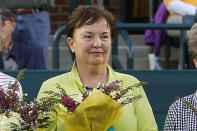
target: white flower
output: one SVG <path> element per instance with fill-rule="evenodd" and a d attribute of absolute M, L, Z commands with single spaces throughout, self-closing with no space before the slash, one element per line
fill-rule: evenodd
<path fill-rule="evenodd" d="M 0 114 L 0 130 L 3 131 L 9 131 L 10 130 L 10 126 L 9 128 L 8 124 L 9 126 L 8 119 L 4 114 Z"/>
<path fill-rule="evenodd" d="M 79 94 L 78 97 L 78 102 L 81 103 L 82 103 L 82 100 L 83 98 L 81 94 Z"/>
<path fill-rule="evenodd" d="M 6 113 L 0 114 L 0 131 L 10 131 L 12 123 L 16 125 L 20 128 L 21 128 L 21 122 L 23 122 L 22 118 L 19 116 L 21 115 L 15 112 L 9 112 L 9 117 L 8 117 L 4 114 Z"/>

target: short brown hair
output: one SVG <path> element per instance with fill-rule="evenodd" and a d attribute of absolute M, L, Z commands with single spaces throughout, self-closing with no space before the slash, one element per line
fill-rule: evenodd
<path fill-rule="evenodd" d="M 82 26 L 86 24 L 90 25 L 95 23 L 98 19 L 103 18 L 105 19 L 110 27 L 111 35 L 112 38 L 115 32 L 116 24 L 116 22 L 114 16 L 108 11 L 101 7 L 90 5 L 82 5 L 84 6 L 80 6 L 73 11 L 72 13 L 68 18 L 66 30 L 66 33 L 67 37 L 71 37 L 72 39 L 74 31 L 76 28 L 80 28 Z"/>
<path fill-rule="evenodd" d="M 188 51 L 190 55 L 194 58 L 197 58 L 197 23 L 195 23 L 192 27 L 190 31 L 189 32 L 189 36 L 188 47 Z"/>

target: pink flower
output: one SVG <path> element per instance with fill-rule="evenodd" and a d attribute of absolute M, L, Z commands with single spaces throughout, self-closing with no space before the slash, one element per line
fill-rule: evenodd
<path fill-rule="evenodd" d="M 114 81 L 108 85 L 104 85 L 104 87 L 102 84 L 98 85 L 98 87 L 97 89 L 101 91 L 103 93 L 107 95 L 116 101 L 117 101 L 121 98 L 125 96 L 129 91 L 129 90 L 133 90 L 134 87 L 140 87 L 143 83 L 144 82 L 135 83 L 135 84 L 124 89 L 120 89 L 121 86 L 120 85 L 122 81 L 120 80 L 116 80 Z M 58 86 L 57 88 L 60 90 L 60 94 L 58 94 L 52 91 L 46 92 L 44 93 L 47 93 L 51 95 L 53 97 L 49 97 L 52 98 L 57 97 L 58 102 L 62 104 L 65 108 L 66 107 L 69 112 L 73 112 L 78 106 L 80 103 L 76 101 L 69 97 L 64 89 Z M 132 102 L 134 100 L 139 98 L 137 97 L 133 99 L 127 99 L 131 97 L 129 97 L 125 99 L 127 100 L 122 101 L 125 103 L 120 103 L 121 105 L 125 105 Z M 90 95 L 89 92 L 84 92 L 82 95 L 82 101 L 83 101 Z"/>
<path fill-rule="evenodd" d="M 121 81 L 116 80 L 114 81 L 108 85 L 103 87 L 103 91 L 104 89 L 103 93 L 106 93 L 104 94 L 109 95 L 111 92 L 116 91 L 120 89 L 120 85 L 119 84 Z"/>
<path fill-rule="evenodd" d="M 7 104 L 6 95 L 3 90 L 0 90 L 0 113 L 4 113 L 5 112 L 7 108 Z"/>
<path fill-rule="evenodd" d="M 88 93 L 86 92 L 85 91 L 82 95 L 82 101 L 83 101 L 88 97 Z"/>
<path fill-rule="evenodd" d="M 61 99 L 60 102 L 62 104 L 66 107 L 67 107 L 68 111 L 73 112 L 77 107 L 78 106 L 75 101 L 70 98 L 66 95 L 64 94 Z"/>

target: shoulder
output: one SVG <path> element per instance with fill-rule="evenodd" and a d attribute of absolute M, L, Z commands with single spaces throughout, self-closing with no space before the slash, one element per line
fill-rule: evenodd
<path fill-rule="evenodd" d="M 58 89 L 55 87 L 67 85 L 70 79 L 72 79 L 70 75 L 70 72 L 69 72 L 67 73 L 66 73 L 50 78 L 47 80 L 43 82 L 38 94 L 38 98 L 45 96 L 45 94 L 43 94 L 43 92 L 52 90 L 56 92 L 57 92 Z"/>
<path fill-rule="evenodd" d="M 36 52 L 36 48 L 32 46 L 28 46 L 27 44 L 23 43 L 15 43 L 17 42 L 13 43 L 13 50 L 18 50 L 23 51 L 29 53 Z M 23 52 L 22 51 L 22 53 L 23 53 Z"/>
<path fill-rule="evenodd" d="M 14 43 L 13 46 L 12 50 L 14 53 L 15 54 L 19 55 L 19 56 L 24 58 L 28 60 L 29 59 L 39 61 L 41 61 L 43 57 L 42 56 L 41 49 L 39 49 L 33 46 L 28 46 L 27 44 L 23 43 Z"/>
<path fill-rule="evenodd" d="M 183 97 L 182 102 L 187 101 L 192 103 L 194 99 L 195 95 L 195 93 L 193 94 L 191 94 L 187 96 Z"/>
<path fill-rule="evenodd" d="M 170 107 L 169 110 L 173 110 L 175 112 L 179 112 L 184 110 L 182 109 L 188 109 L 183 107 L 187 107 L 186 102 L 193 103 L 194 98 L 194 94 L 192 94 L 187 96 L 186 96 L 178 99 L 173 102 Z"/>
<path fill-rule="evenodd" d="M 126 80 L 130 81 L 130 80 L 138 82 L 139 80 L 134 76 L 128 74 L 117 72 L 115 72 L 115 74 L 124 80 Z"/>
<path fill-rule="evenodd" d="M 71 80 L 70 72 L 66 72 L 68 73 L 64 73 L 60 75 L 50 78 L 42 83 L 45 84 L 52 84 L 53 82 L 53 84 L 57 83 L 60 84 L 60 83 L 68 81 L 70 78 Z"/>
<path fill-rule="evenodd" d="M 16 93 L 18 94 L 21 99 L 22 97 L 22 93 L 23 95 L 22 91 L 22 87 L 20 83 L 17 79 L 13 77 L 8 75 L 1 72 L 0 73 L 0 88 L 4 90 L 5 91 L 7 91 L 8 87 L 13 84 L 17 84 L 19 91 Z"/>
<path fill-rule="evenodd" d="M 126 85 L 124 86 L 129 86 L 139 82 L 139 80 L 134 76 L 127 74 L 118 72 L 113 70 L 114 69 L 109 68 L 110 74 L 111 79 L 114 80 L 119 80 L 123 81 L 123 85 L 125 82 Z"/>
<path fill-rule="evenodd" d="M 25 49 L 29 47 L 25 44 L 23 43 L 19 43 L 15 42 L 13 44 L 13 49 Z"/>
<path fill-rule="evenodd" d="M 0 84 L 11 82 L 18 81 L 13 77 L 8 75 L 1 72 L 0 73 Z"/>
<path fill-rule="evenodd" d="M 37 52 L 35 48 L 34 50 L 34 47 L 27 46 L 26 44 L 22 43 L 13 43 L 13 46 L 11 51 L 12 53 L 13 54 L 20 57 L 28 58 L 30 55 L 38 53 Z"/>
<path fill-rule="evenodd" d="M 180 98 L 173 102 L 172 105 L 177 105 L 178 106 L 182 105 L 185 101 L 192 102 L 193 100 L 194 94 L 190 94 L 190 95 Z"/>
<path fill-rule="evenodd" d="M 110 68 L 108 68 L 109 70 L 109 81 L 111 82 L 117 80 L 123 81 L 121 83 L 121 87 L 124 88 L 131 87 L 129 86 L 134 86 L 134 85 L 139 83 L 140 81 L 135 77 L 131 75 L 123 73 L 117 72 Z M 143 89 L 141 85 L 140 88 L 134 88 L 134 90 L 133 90 L 135 94 L 139 94 L 143 92 Z"/>

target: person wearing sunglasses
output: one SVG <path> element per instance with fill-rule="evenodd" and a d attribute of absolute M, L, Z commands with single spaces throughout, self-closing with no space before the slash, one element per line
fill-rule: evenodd
<path fill-rule="evenodd" d="M 13 70 L 21 69 L 25 68 L 30 69 L 46 69 L 46 67 L 44 63 L 43 62 L 43 57 L 40 57 L 38 56 L 43 55 L 33 47 L 30 47 L 24 44 L 13 41 L 12 36 L 13 33 L 16 27 L 16 24 L 14 15 L 10 10 L 6 9 L 0 9 L 0 53 L 0 69 Z"/>

